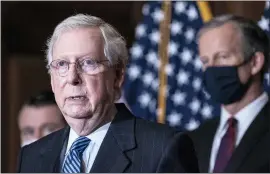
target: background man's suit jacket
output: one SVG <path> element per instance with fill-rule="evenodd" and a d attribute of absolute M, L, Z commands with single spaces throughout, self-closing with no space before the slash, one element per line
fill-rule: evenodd
<path fill-rule="evenodd" d="M 248 172 L 257 173 L 261 172 L 266 173 L 270 173 L 270 134 L 269 130 L 270 126 L 270 102 L 268 102 L 256 117 L 247 130 L 233 153 L 233 154 L 225 169 L 225 173 L 232 173 L 237 172 L 246 173 Z M 210 158 L 213 140 L 219 124 L 219 118 L 215 118 L 208 121 L 196 130 L 190 133 L 190 136 L 193 140 L 199 163 L 200 172 L 206 173 L 209 170 Z"/>
<path fill-rule="evenodd" d="M 128 172 L 198 172 L 198 167 L 197 160 L 191 139 L 187 135 L 178 133 L 178 134 L 167 126 L 147 121 L 134 117 L 125 106 L 124 104 L 116 104 L 118 112 L 112 122 L 100 148 L 93 165 L 91 169 L 92 173 L 99 172 L 106 173 L 111 172 L 115 173 Z M 51 134 L 29 145 L 22 148 L 19 156 L 18 163 L 17 172 L 29 173 L 30 172 L 59 172 L 64 158 L 64 154 L 66 149 L 69 132 L 69 127 L 68 127 Z"/>

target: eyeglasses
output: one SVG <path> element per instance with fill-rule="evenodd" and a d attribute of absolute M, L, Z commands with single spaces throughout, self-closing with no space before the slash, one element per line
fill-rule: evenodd
<path fill-rule="evenodd" d="M 70 64 L 75 64 L 75 65 L 77 72 L 81 73 L 85 73 L 90 75 L 94 75 L 99 73 L 103 71 L 105 68 L 103 62 L 106 62 L 110 60 L 99 60 L 99 61 L 91 59 L 83 59 L 79 60 L 76 62 L 72 63 L 68 61 L 59 59 L 52 61 L 49 66 L 51 68 L 57 72 L 60 76 L 66 76 L 68 73 L 68 69 L 69 71 Z"/>

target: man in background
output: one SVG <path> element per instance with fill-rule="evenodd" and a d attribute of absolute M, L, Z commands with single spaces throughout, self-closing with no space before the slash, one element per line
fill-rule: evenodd
<path fill-rule="evenodd" d="M 64 127 L 66 123 L 55 101 L 54 94 L 50 91 L 43 91 L 37 95 L 32 97 L 27 101 L 25 103 L 22 107 L 19 113 L 18 120 L 18 124 L 20 132 L 21 142 L 21 146 L 24 146 L 33 142 L 51 133 Z"/>
<path fill-rule="evenodd" d="M 270 104 L 268 96 L 263 87 L 264 73 L 268 71 L 269 65 L 269 39 L 265 32 L 254 22 L 246 18 L 230 15 L 224 15 L 215 18 L 205 25 L 198 34 L 199 52 L 203 66 L 204 74 L 204 82 L 206 89 L 214 100 L 222 105 L 220 117 L 216 117 L 204 123 L 196 130 L 191 133 L 199 161 L 200 171 L 204 173 L 208 172 L 221 173 L 221 172 L 232 173 L 238 172 L 243 173 L 259 173 L 257 172 L 269 173 L 270 155 L 270 134 L 269 130 L 270 124 Z"/>

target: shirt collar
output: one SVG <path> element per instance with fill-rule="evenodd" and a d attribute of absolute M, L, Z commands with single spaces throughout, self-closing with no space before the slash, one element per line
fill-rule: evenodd
<path fill-rule="evenodd" d="M 88 138 L 92 141 L 90 142 L 96 144 L 100 146 L 101 145 L 104 138 L 110 126 L 111 122 L 108 123 L 102 126 L 93 132 L 86 136 Z M 71 127 L 70 129 L 69 138 L 67 148 L 67 150 L 66 152 L 67 154 L 72 144 L 79 136 Z"/>
<path fill-rule="evenodd" d="M 267 103 L 269 97 L 268 96 L 266 92 L 263 92 L 260 96 L 247 105 L 234 115 L 238 122 L 238 127 L 245 129 L 248 127 L 258 114 L 266 103 Z M 231 116 L 231 115 L 223 106 L 221 109 L 221 117 L 220 122 L 219 131 L 221 131 L 226 128 L 227 122 L 227 121 Z"/>

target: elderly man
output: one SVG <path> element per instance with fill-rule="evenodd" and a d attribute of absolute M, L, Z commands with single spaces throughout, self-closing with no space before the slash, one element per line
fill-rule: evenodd
<path fill-rule="evenodd" d="M 22 149 L 19 157 L 18 168 L 18 172 L 61 172 L 65 173 L 92 172 L 114 173 L 131 172 L 197 172 L 197 161 L 194 152 L 191 140 L 185 135 L 177 134 L 167 126 L 150 122 L 134 117 L 125 106 L 124 104 L 115 104 L 115 101 L 119 99 L 121 95 L 121 88 L 124 78 L 125 67 L 128 60 L 128 56 L 125 42 L 119 33 L 111 26 L 99 18 L 92 16 L 79 14 L 70 17 L 61 22 L 56 28 L 51 38 L 48 42 L 48 47 L 47 56 L 49 71 L 51 76 L 51 85 L 54 92 L 57 103 L 65 118 L 69 127 L 48 136 Z"/>
<path fill-rule="evenodd" d="M 257 26 L 253 21 L 244 18 L 231 15 L 224 15 L 215 18 L 205 25 L 200 31 L 198 35 L 199 51 L 204 70 L 204 80 L 206 89 L 214 100 L 222 104 L 221 116 L 210 120 L 203 124 L 196 130 L 190 133 L 191 137 L 193 138 L 198 157 L 200 170 L 202 172 L 214 172 L 245 173 L 249 172 L 256 173 L 260 172 L 269 173 L 270 161 L 270 134 L 269 130 L 270 124 L 270 105 L 267 93 L 263 89 L 263 85 L 264 73 L 268 70 L 269 60 L 269 39 L 264 31 Z"/>
<path fill-rule="evenodd" d="M 38 94 L 34 96 L 30 97 L 30 99 L 25 102 L 20 111 L 18 117 L 18 126 L 20 131 L 21 139 L 21 146 L 27 145 L 53 132 L 63 128 L 66 123 L 62 114 L 57 105 L 52 91 L 43 91 Z"/>

